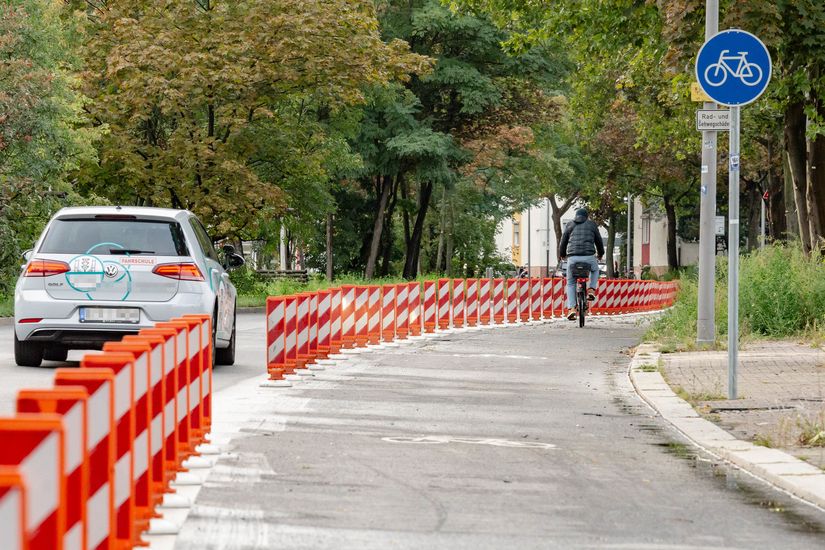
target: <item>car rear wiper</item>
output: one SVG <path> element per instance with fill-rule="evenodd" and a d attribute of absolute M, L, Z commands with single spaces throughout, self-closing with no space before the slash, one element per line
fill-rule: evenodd
<path fill-rule="evenodd" d="M 152 251 L 135 249 L 123 249 L 111 248 L 108 252 L 112 255 L 126 255 L 149 254 L 153 254 L 156 252 Z"/>

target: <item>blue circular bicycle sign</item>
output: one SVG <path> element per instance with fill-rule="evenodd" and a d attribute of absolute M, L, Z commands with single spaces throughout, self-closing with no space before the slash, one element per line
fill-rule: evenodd
<path fill-rule="evenodd" d="M 765 91 L 772 76 L 771 58 L 766 46 L 753 34 L 737 29 L 731 29 L 720 32 L 705 43 L 700 50 L 696 62 L 696 77 L 703 91 L 717 103 L 728 106 L 741 106 L 753 102 Z"/>

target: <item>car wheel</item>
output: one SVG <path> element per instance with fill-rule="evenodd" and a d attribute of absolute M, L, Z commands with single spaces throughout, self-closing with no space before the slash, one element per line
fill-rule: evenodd
<path fill-rule="evenodd" d="M 15 333 L 14 344 L 14 349 L 15 361 L 18 366 L 31 367 L 39 367 L 43 361 L 44 349 L 42 343 L 34 342 L 20 341 Z"/>
<path fill-rule="evenodd" d="M 68 353 L 68 349 L 63 347 L 54 347 L 50 348 L 44 348 L 43 353 L 43 359 L 48 361 L 65 362 L 67 359 Z"/>
<path fill-rule="evenodd" d="M 235 361 L 236 335 L 236 327 L 237 319 L 235 314 L 233 321 L 233 325 L 229 345 L 225 348 L 215 349 L 215 363 L 219 365 L 234 365 Z"/>

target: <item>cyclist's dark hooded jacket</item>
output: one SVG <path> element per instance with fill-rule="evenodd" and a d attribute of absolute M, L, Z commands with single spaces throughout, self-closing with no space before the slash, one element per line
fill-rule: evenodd
<path fill-rule="evenodd" d="M 575 219 L 566 226 L 560 244 L 560 249 L 565 257 L 575 256 L 592 256 L 595 254 L 601 258 L 604 254 L 604 247 L 601 235 L 596 224 L 592 221 L 588 219 L 588 212 L 584 209 L 577 210 Z"/>

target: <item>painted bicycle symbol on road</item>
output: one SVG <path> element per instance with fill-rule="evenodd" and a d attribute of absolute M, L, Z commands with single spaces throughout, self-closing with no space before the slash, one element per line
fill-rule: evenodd
<path fill-rule="evenodd" d="M 722 86 L 727 80 L 729 76 L 736 78 L 741 82 L 747 86 L 756 86 L 763 80 L 763 69 L 756 63 L 751 63 L 747 61 L 748 52 L 738 52 L 738 55 L 728 55 L 731 50 L 722 50 L 719 57 L 718 61 L 707 66 L 704 76 L 707 84 L 714 87 Z"/>

